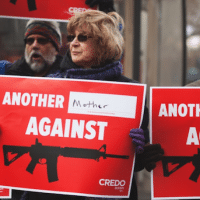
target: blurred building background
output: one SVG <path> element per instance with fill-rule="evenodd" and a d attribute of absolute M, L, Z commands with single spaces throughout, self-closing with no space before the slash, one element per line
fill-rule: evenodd
<path fill-rule="evenodd" d="M 200 78 L 200 0 L 115 0 L 115 7 L 117 11 L 125 20 L 125 29 L 124 33 L 125 43 L 125 50 L 123 59 L 124 69 L 124 74 L 129 77 L 147 84 L 147 101 L 148 99 L 150 86 L 182 86 Z M 24 28 L 27 20 L 20 19 L 2 18 L 0 20 L 0 60 L 8 60 L 13 62 L 23 55 L 24 47 L 23 37 L 24 33 Z M 137 180 L 139 188 L 139 200 L 151 199 L 150 174 L 145 169 L 141 172 L 137 173 Z M 60 22 L 63 38 L 63 45 L 61 53 L 64 54 L 66 51 L 66 22 Z"/>

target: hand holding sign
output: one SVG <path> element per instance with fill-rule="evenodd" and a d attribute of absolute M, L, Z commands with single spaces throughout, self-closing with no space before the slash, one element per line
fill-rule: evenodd
<path fill-rule="evenodd" d="M 144 146 L 144 152 L 136 157 L 138 158 L 136 159 L 140 159 L 142 163 L 146 170 L 150 172 L 152 170 L 156 167 L 156 162 L 160 161 L 162 159 L 164 152 L 164 150 L 162 149 L 160 144 L 148 144 Z"/>
<path fill-rule="evenodd" d="M 110 12 L 115 11 L 114 7 L 114 3 L 113 0 L 86 0 L 85 3 L 87 5 L 88 5 L 93 8 L 95 5 L 99 5 L 99 10 L 103 11 L 107 13 Z"/>
<path fill-rule="evenodd" d="M 132 142 L 136 145 L 136 151 L 139 155 L 140 154 L 144 152 L 144 148 L 143 148 L 145 144 L 145 140 L 144 133 L 143 129 L 131 129 L 129 136 L 132 138 Z"/>

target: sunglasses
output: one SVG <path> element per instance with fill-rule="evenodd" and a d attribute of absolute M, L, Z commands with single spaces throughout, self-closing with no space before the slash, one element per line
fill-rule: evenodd
<path fill-rule="evenodd" d="M 28 38 L 24 39 L 25 44 L 32 45 L 36 39 L 38 43 L 42 45 L 44 45 L 48 43 L 49 41 L 50 43 L 50 39 L 46 38 Z"/>
<path fill-rule="evenodd" d="M 82 34 L 77 35 L 79 36 L 72 35 L 68 35 L 67 38 L 68 42 L 72 42 L 77 36 L 78 41 L 80 42 L 84 42 L 88 40 L 88 38 L 93 38 L 90 36 L 84 35 Z"/>

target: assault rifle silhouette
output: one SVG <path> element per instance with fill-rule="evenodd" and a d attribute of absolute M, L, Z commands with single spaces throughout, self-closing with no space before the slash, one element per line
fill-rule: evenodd
<path fill-rule="evenodd" d="M 198 147 L 198 153 L 193 155 L 194 156 L 163 156 L 162 161 L 163 169 L 163 173 L 165 177 L 168 177 L 173 173 L 179 169 L 186 164 L 192 162 L 192 163 L 195 168 L 190 177 L 188 178 L 191 180 L 195 182 L 197 182 L 197 180 L 200 174 L 200 150 Z M 179 164 L 175 167 L 170 171 L 169 172 L 168 164 L 170 163 L 175 164 Z"/>
<path fill-rule="evenodd" d="M 101 148 L 97 150 L 95 149 L 73 148 L 69 147 L 65 147 L 45 146 L 38 142 L 37 138 L 35 144 L 30 147 L 22 146 L 17 146 L 3 145 L 4 159 L 4 165 L 8 166 L 24 154 L 29 153 L 29 154 L 32 159 L 28 166 L 27 165 L 26 171 L 27 171 L 32 174 L 36 166 L 36 164 L 47 164 L 47 170 L 48 180 L 49 182 L 53 182 L 58 180 L 57 171 L 57 162 L 58 156 L 87 159 L 93 159 L 97 161 L 99 161 L 100 156 L 104 159 L 109 158 L 107 157 L 114 158 L 128 159 L 129 157 L 130 156 L 122 155 L 106 154 L 106 145 L 104 144 Z M 8 153 L 14 154 L 18 154 L 14 157 L 9 161 L 8 154 Z M 39 162 L 43 159 L 46 159 L 46 163 Z"/>
<path fill-rule="evenodd" d="M 35 0 L 27 0 L 29 11 L 32 11 L 37 10 Z M 11 3 L 15 5 L 17 1 L 18 0 L 10 0 L 10 4 Z"/>

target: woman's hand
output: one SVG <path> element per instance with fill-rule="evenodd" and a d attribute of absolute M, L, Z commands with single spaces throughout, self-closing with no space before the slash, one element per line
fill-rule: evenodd
<path fill-rule="evenodd" d="M 131 129 L 129 136 L 132 138 L 132 142 L 136 145 L 136 153 L 139 154 L 143 153 L 144 152 L 144 148 L 143 148 L 145 144 L 145 140 L 144 133 L 143 129 L 139 128 L 140 129 Z"/>

